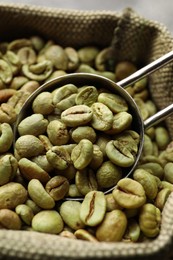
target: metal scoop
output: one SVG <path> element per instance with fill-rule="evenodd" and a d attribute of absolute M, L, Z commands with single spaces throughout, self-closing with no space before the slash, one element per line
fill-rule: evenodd
<path fill-rule="evenodd" d="M 138 81 L 142 78 L 148 75 L 157 70 L 168 63 L 173 59 L 173 50 L 165 55 L 153 62 L 134 73 L 128 77 L 116 83 L 104 77 L 93 74 L 83 73 L 76 73 L 70 74 L 56 78 L 44 84 L 33 93 L 27 100 L 23 106 L 19 114 L 14 127 L 14 147 L 16 141 L 18 137 L 18 133 L 17 129 L 20 122 L 26 117 L 32 114 L 32 103 L 37 95 L 44 91 L 51 91 L 64 85 L 71 83 L 77 86 L 89 85 L 93 85 L 97 88 L 107 88 L 114 93 L 118 94 L 124 98 L 128 104 L 129 110 L 133 117 L 133 122 L 131 128 L 135 131 L 140 135 L 140 141 L 136 158 L 135 162 L 132 166 L 127 168 L 124 175 L 126 177 L 130 176 L 134 170 L 138 162 L 142 152 L 144 140 L 144 130 L 163 120 L 173 112 L 173 104 L 171 104 L 151 117 L 144 121 L 141 117 L 140 112 L 134 100 L 124 88 Z M 84 198 L 66 198 L 66 200 L 81 200 Z M 104 192 L 106 194 L 112 191 L 115 188 L 114 187 Z"/>

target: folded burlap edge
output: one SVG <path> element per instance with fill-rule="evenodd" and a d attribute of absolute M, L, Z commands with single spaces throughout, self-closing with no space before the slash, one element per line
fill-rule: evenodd
<path fill-rule="evenodd" d="M 0 3 L 0 20 L 4 22 L 0 26 L 0 34 L 4 29 L 4 24 L 6 24 L 6 28 L 10 27 L 13 22 L 20 24 L 22 18 L 26 29 L 29 28 L 32 19 L 34 18 L 38 27 L 35 27 L 34 32 L 37 33 L 40 25 L 42 29 L 40 35 L 45 35 L 45 29 L 44 18 L 49 17 L 49 22 L 46 27 L 50 27 L 49 33 L 46 33 L 47 38 L 55 38 L 54 29 L 62 21 L 66 22 L 69 17 L 76 19 L 80 22 L 84 16 L 88 22 L 87 28 L 93 26 L 90 30 L 91 34 L 84 37 L 80 44 L 81 46 L 85 43 L 97 44 L 101 38 L 107 39 L 100 45 L 105 46 L 112 41 L 112 45 L 115 50 L 119 49 L 119 56 L 117 53 L 117 58 L 122 59 L 122 57 L 128 54 L 128 49 L 122 52 L 123 41 L 132 45 L 135 44 L 134 50 L 140 43 L 136 41 L 141 25 L 144 31 L 148 27 L 152 28 L 152 32 L 148 32 L 151 37 L 150 45 L 146 56 L 141 58 L 147 63 L 159 57 L 172 49 L 173 45 L 173 40 L 170 34 L 164 26 L 156 22 L 142 18 L 131 9 L 126 9 L 123 13 L 104 11 L 89 11 L 67 10 L 31 6 Z M 89 242 L 77 240 L 72 240 L 54 235 L 44 234 L 29 231 L 14 231 L 0 230 L 0 237 L 1 241 L 0 246 L 0 259 L 46 259 L 112 259 L 152 259 L 154 255 L 159 259 L 163 259 L 169 250 L 171 245 L 173 233 L 173 197 L 172 193 L 165 205 L 162 215 L 162 220 L 161 231 L 158 237 L 152 241 L 133 244 L 129 244 L 124 242 L 112 243 L 97 243 L 93 244 Z M 168 65 L 150 77 L 151 89 L 152 95 L 159 108 L 163 107 L 167 104 L 172 103 L 172 88 L 173 84 L 172 65 Z M 77 33 L 72 38 L 68 37 L 63 41 L 64 34 L 58 34 L 60 43 L 65 45 L 71 40 L 72 46 L 79 37 Z M 133 40 L 129 33 L 125 36 L 120 34 L 125 30 L 130 30 L 131 26 L 138 30 Z M 141 52 L 135 54 L 130 52 L 128 59 L 140 62 L 139 59 Z M 95 30 L 95 20 L 100 21 L 99 26 L 102 26 L 103 30 L 101 33 Z M 168 123 L 169 131 L 173 137 L 172 119 Z M 136 21 L 140 22 L 140 26 L 135 26 Z M 19 29 L 19 34 L 24 31 Z M 63 20 L 65 15 L 67 19 Z M 147 27 L 143 26 L 144 22 Z M 161 91 L 161 95 L 157 94 Z M 94 40 L 90 41 L 91 37 Z"/>
<path fill-rule="evenodd" d="M 157 259 L 165 259 L 171 246 L 173 233 L 173 217 L 169 217 L 173 215 L 173 193 L 171 193 L 165 205 L 162 216 L 162 221 L 161 230 L 159 236 L 155 239 L 140 243 L 114 242 L 116 243 L 94 243 L 86 241 L 74 240 L 67 238 L 63 238 L 59 236 L 28 231 L 0 231 L 0 259 L 20 259 L 45 260 L 49 259 L 53 260 L 60 259 L 58 260 L 73 259 L 121 259 L 153 259 L 153 257 L 157 257 Z"/>

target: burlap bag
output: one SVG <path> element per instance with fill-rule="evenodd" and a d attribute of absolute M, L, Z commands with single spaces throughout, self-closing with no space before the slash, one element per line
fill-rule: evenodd
<path fill-rule="evenodd" d="M 97 45 L 101 47 L 112 46 L 114 50 L 117 61 L 125 59 L 130 60 L 141 66 L 152 61 L 173 49 L 173 39 L 165 27 L 157 22 L 150 21 L 140 16 L 130 9 L 127 9 L 122 12 L 100 11 L 85 11 L 65 10 L 45 8 L 21 5 L 7 5 L 2 3 L 0 6 L 0 40 L 8 40 L 35 34 L 42 36 L 46 39 L 52 39 L 59 44 L 63 46 L 73 46 L 77 48 L 86 45 Z M 160 235 L 152 241 L 148 242 L 130 244 L 122 242 L 116 243 L 93 243 L 84 241 L 62 238 L 56 235 L 43 234 L 29 231 L 14 231 L 0 230 L 0 259 L 30 259 L 35 260 L 62 259 L 152 259 L 157 256 L 157 259 L 167 259 L 171 252 L 173 232 L 173 194 L 171 194 L 163 210 L 162 222 Z M 159 109 L 164 107 L 173 102 L 173 71 L 171 63 L 150 76 L 150 89 L 152 97 Z M 173 117 L 170 117 L 166 122 L 171 136 L 173 139 Z"/>

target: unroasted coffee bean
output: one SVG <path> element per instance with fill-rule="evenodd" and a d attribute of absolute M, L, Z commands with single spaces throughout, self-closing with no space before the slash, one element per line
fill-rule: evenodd
<path fill-rule="evenodd" d="M 9 209 L 0 209 L 0 224 L 1 228 L 5 229 L 14 230 L 19 230 L 21 229 L 22 223 L 18 215 L 13 211 Z"/>
<path fill-rule="evenodd" d="M 109 142 L 108 142 L 106 146 L 106 153 L 109 159 L 116 165 L 122 167 L 129 167 L 133 165 L 135 161 L 135 159 L 132 153 L 124 146 L 117 140 L 113 141 L 113 140 Z"/>
<path fill-rule="evenodd" d="M 113 114 L 111 110 L 105 105 L 104 104 L 99 102 L 95 102 L 91 107 L 93 111 L 93 115 L 91 123 L 92 127 L 97 130 L 104 131 L 109 130 L 111 128 L 113 120 Z"/>
<path fill-rule="evenodd" d="M 94 129 L 92 127 L 88 126 L 79 126 L 79 127 L 72 129 L 71 134 L 73 140 L 77 143 L 78 143 L 83 139 L 87 139 L 91 141 L 93 144 L 96 140 L 96 133 Z"/>
<path fill-rule="evenodd" d="M 103 161 L 103 154 L 98 145 L 94 144 L 93 147 L 93 156 L 91 161 L 89 165 L 92 169 L 96 170 L 97 169 L 102 165 Z"/>
<path fill-rule="evenodd" d="M 152 200 L 153 198 L 154 200 L 158 192 L 158 184 L 156 179 L 155 176 L 154 176 L 145 170 L 139 168 L 134 171 L 133 176 L 134 180 L 138 181 L 143 187 L 148 198 Z"/>
<path fill-rule="evenodd" d="M 32 220 L 32 227 L 34 231 L 43 232 L 43 233 L 58 234 L 63 230 L 63 225 L 64 227 L 63 221 L 60 215 L 57 211 L 53 210 L 45 210 L 41 211 L 34 216 Z"/>
<path fill-rule="evenodd" d="M 9 63 L 2 59 L 0 59 L 0 77 L 2 81 L 6 84 L 10 83 L 12 79 L 13 74 L 12 73 L 11 66 L 10 68 Z"/>
<path fill-rule="evenodd" d="M 46 115 L 50 114 L 54 111 L 53 98 L 52 94 L 49 92 L 43 92 L 39 94 L 34 100 L 32 104 L 32 108 L 35 114 L 36 113 L 41 113 L 42 115 Z"/>
<path fill-rule="evenodd" d="M 63 147 L 59 146 L 54 146 L 49 150 L 47 151 L 46 156 L 48 161 L 55 169 L 62 170 L 66 169 L 71 164 L 71 160 L 70 155 Z"/>
<path fill-rule="evenodd" d="M 14 107 L 6 103 L 2 103 L 0 107 L 0 123 L 6 123 L 13 124 L 15 122 L 17 115 L 15 111 Z"/>
<path fill-rule="evenodd" d="M 46 184 L 45 188 L 46 190 L 52 198 L 56 201 L 63 199 L 67 193 L 69 189 L 69 183 L 67 179 L 63 176 L 58 175 L 60 176 L 55 176 L 50 179 Z"/>
<path fill-rule="evenodd" d="M 58 45 L 53 44 L 53 45 L 50 46 L 46 49 L 45 54 L 46 59 L 51 61 L 55 68 L 58 69 L 66 70 L 68 67 L 68 57 L 66 53 L 62 47 Z"/>
<path fill-rule="evenodd" d="M 173 162 L 168 162 L 164 167 L 164 179 L 170 183 L 173 184 Z"/>
<path fill-rule="evenodd" d="M 1 186 L 13 180 L 16 175 L 18 167 L 18 163 L 15 157 L 11 154 L 6 154 L 0 158 L 0 184 Z"/>
<path fill-rule="evenodd" d="M 71 84 L 68 84 L 56 89 L 52 92 L 53 100 L 53 102 L 54 106 L 62 111 L 63 110 L 65 110 L 75 105 L 75 100 L 78 90 L 78 89 L 75 85 Z"/>
<path fill-rule="evenodd" d="M 155 135 L 156 141 L 160 149 L 162 150 L 166 148 L 170 141 L 170 139 L 168 131 L 165 127 L 164 127 L 159 126 L 155 128 Z"/>
<path fill-rule="evenodd" d="M 16 141 L 15 145 L 15 149 L 17 153 L 21 158 L 25 157 L 28 158 L 36 156 L 43 154 L 44 150 L 44 147 L 41 141 L 36 137 L 32 135 L 26 135 L 19 137 Z"/>
<path fill-rule="evenodd" d="M 74 234 L 77 239 L 85 240 L 87 241 L 94 242 L 98 242 L 98 240 L 91 234 L 86 230 L 84 229 L 78 229 Z"/>
<path fill-rule="evenodd" d="M 37 136 L 42 134 L 46 131 L 48 124 L 48 120 L 44 118 L 42 114 L 34 114 L 32 115 L 27 117 L 20 122 L 18 126 L 18 131 L 20 135 L 20 136 L 25 135 L 32 135 Z"/>
<path fill-rule="evenodd" d="M 117 209 L 110 212 L 106 213 L 104 219 L 101 224 L 97 227 L 96 232 L 96 238 L 100 241 L 110 242 L 121 241 L 122 238 L 125 232 L 127 225 L 127 220 L 126 216 L 123 211 Z"/>
<path fill-rule="evenodd" d="M 110 161 L 105 161 L 97 171 L 96 173 L 96 177 L 98 184 L 99 187 L 102 188 L 109 188 L 113 186 L 115 186 L 122 176 L 122 172 L 121 168 L 120 168 L 115 165 Z"/>
<path fill-rule="evenodd" d="M 24 223 L 26 223 L 28 226 L 31 225 L 31 222 L 34 215 L 32 209 L 28 206 L 24 204 L 20 204 L 15 208 L 15 212 L 17 213 Z"/>
<path fill-rule="evenodd" d="M 27 191 L 24 187 L 24 186 L 19 183 L 11 182 L 8 183 L 0 187 L 0 209 L 14 209 L 17 205 L 25 203 L 25 202 L 27 198 Z"/>
<path fill-rule="evenodd" d="M 132 115 L 130 113 L 124 112 L 120 112 L 116 114 L 115 114 L 113 118 L 112 128 L 105 132 L 108 134 L 116 134 L 120 133 L 129 128 L 132 122 Z"/>
<path fill-rule="evenodd" d="M 83 223 L 89 226 L 96 226 L 101 223 L 105 215 L 106 211 L 106 200 L 103 192 L 99 191 L 90 191 L 85 197 L 82 203 L 80 211 L 80 217 Z"/>
<path fill-rule="evenodd" d="M 128 223 L 126 231 L 124 237 L 125 241 L 136 242 L 137 242 L 140 236 L 140 229 L 139 225 L 136 220 L 132 219 L 131 219 L 127 221 L 129 222 Z"/>
<path fill-rule="evenodd" d="M 60 207 L 60 214 L 63 220 L 68 226 L 74 230 L 77 230 L 85 227 L 84 223 L 81 221 L 80 216 L 81 203 L 77 201 L 66 201 L 62 203 Z"/>
<path fill-rule="evenodd" d="M 125 100 L 125 99 L 118 95 L 110 93 L 101 93 L 98 97 L 98 101 L 106 105 L 112 112 L 117 113 L 125 111 L 128 111 L 128 106 Z"/>
<path fill-rule="evenodd" d="M 45 171 L 48 173 L 51 173 L 53 171 L 53 167 L 48 161 L 46 155 L 41 155 L 39 156 L 33 157 L 32 156 L 31 161 L 35 163 L 39 166 Z"/>
<path fill-rule="evenodd" d="M 114 54 L 113 53 L 113 49 L 110 47 L 105 47 L 107 48 L 102 48 L 104 49 L 100 50 L 95 59 L 95 65 L 98 71 L 102 71 L 104 72 L 108 67 L 109 61 L 112 61 L 112 58 Z"/>
<path fill-rule="evenodd" d="M 168 188 L 162 188 L 164 189 L 160 189 L 162 190 L 158 192 L 155 200 L 155 203 L 154 203 L 156 207 L 160 209 L 162 211 L 166 202 L 168 198 L 171 193 L 171 190 Z"/>
<path fill-rule="evenodd" d="M 0 125 L 0 153 L 2 153 L 7 152 L 10 148 L 12 144 L 13 140 L 13 134 L 12 127 L 7 123 L 3 123 L 1 124 Z"/>
<path fill-rule="evenodd" d="M 81 170 L 85 168 L 91 162 L 93 153 L 93 145 L 90 141 L 86 139 L 82 139 L 79 143 L 80 144 L 76 145 L 72 151 L 71 155 L 71 159 L 73 162 L 75 168 L 79 170 Z"/>
<path fill-rule="evenodd" d="M 161 213 L 159 209 L 152 204 L 150 203 L 146 203 L 148 204 L 143 205 L 140 212 L 139 217 L 139 224 L 140 228 L 144 234 L 145 235 L 152 238 L 157 236 L 159 234 L 161 221 Z"/>
<path fill-rule="evenodd" d="M 26 158 L 23 158 L 19 160 L 18 164 L 20 172 L 21 173 L 23 177 L 29 181 L 32 179 L 37 179 L 41 181 L 41 183 L 45 183 L 49 181 L 50 179 L 50 177 L 48 173 L 37 164 Z"/>
<path fill-rule="evenodd" d="M 88 169 L 86 168 L 82 170 L 76 172 L 75 179 L 75 183 L 77 188 L 81 194 L 86 195 L 88 192 L 99 189 L 98 188 L 98 186 L 95 173 L 94 172 L 92 169 Z"/>
<path fill-rule="evenodd" d="M 73 71 L 77 69 L 79 65 L 79 57 L 77 52 L 74 48 L 70 47 L 66 47 L 64 50 L 68 58 L 68 63 L 67 70 L 69 71 Z"/>
<path fill-rule="evenodd" d="M 114 198 L 112 193 L 109 193 L 105 195 L 106 201 L 106 212 L 108 212 L 112 211 L 116 209 L 121 209 L 122 207 L 118 204 Z"/>
<path fill-rule="evenodd" d="M 137 70 L 136 66 L 132 63 L 128 61 L 122 61 L 120 62 L 116 65 L 115 72 L 117 79 L 117 80 L 121 80 L 125 78 L 133 73 Z"/>
<path fill-rule="evenodd" d="M 70 136 L 67 128 L 65 124 L 62 122 L 58 120 L 54 120 L 50 122 L 47 127 L 47 132 L 50 142 L 54 145 L 61 145 L 66 144 L 69 140 Z"/>
<path fill-rule="evenodd" d="M 48 194 L 43 186 L 40 181 L 36 179 L 33 179 L 29 181 L 28 187 L 28 191 L 29 195 L 31 198 L 40 208 L 45 209 L 51 209 L 55 206 L 55 202 L 53 198 Z"/>
<path fill-rule="evenodd" d="M 121 206 L 128 209 L 138 208 L 142 206 L 146 201 L 146 197 L 144 189 L 142 185 L 138 182 L 132 179 L 128 178 L 123 178 L 125 179 L 121 179 L 117 184 L 117 187 L 113 190 L 113 194 L 114 198 L 120 206 Z"/>
<path fill-rule="evenodd" d="M 78 105 L 71 107 L 62 112 L 61 117 L 61 119 L 67 126 L 74 127 L 86 124 L 90 122 L 92 118 L 93 113 L 90 107 L 89 107 L 85 105 Z"/>
<path fill-rule="evenodd" d="M 88 87 L 84 87 L 77 95 L 75 99 L 75 101 L 77 105 L 81 105 L 83 104 L 89 106 L 90 106 L 96 102 L 98 97 L 98 93 L 97 89 L 93 86 L 86 86 Z"/>
<path fill-rule="evenodd" d="M 33 200 L 29 199 L 27 199 L 25 203 L 28 207 L 30 207 L 34 215 L 41 211 L 41 209 Z"/>
<path fill-rule="evenodd" d="M 94 66 L 94 61 L 99 52 L 99 49 L 97 47 L 93 46 L 85 46 L 87 47 L 83 47 L 78 50 L 78 55 L 81 62 L 82 63 L 87 64 L 92 66 L 93 64 Z"/>
<path fill-rule="evenodd" d="M 22 67 L 22 71 L 25 76 L 30 79 L 33 80 L 40 81 L 38 82 L 46 80 L 51 74 L 53 70 L 53 67 L 51 62 L 47 60 L 44 60 L 44 61 L 34 64 L 28 65 L 30 64 L 24 64 Z"/>

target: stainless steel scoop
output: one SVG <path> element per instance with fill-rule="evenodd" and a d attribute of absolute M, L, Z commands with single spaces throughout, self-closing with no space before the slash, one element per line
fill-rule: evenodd
<path fill-rule="evenodd" d="M 171 104 L 151 117 L 144 121 L 141 116 L 140 112 L 134 100 L 124 88 L 138 81 L 142 78 L 148 75 L 157 70 L 168 63 L 173 59 L 173 50 L 160 58 L 139 70 L 128 77 L 116 83 L 104 77 L 93 74 L 83 73 L 76 73 L 70 74 L 56 78 L 44 84 L 35 91 L 27 100 L 23 106 L 19 114 L 14 127 L 14 149 L 15 147 L 15 142 L 18 137 L 18 133 L 17 129 L 20 122 L 26 117 L 32 114 L 32 110 L 31 106 L 33 101 L 37 95 L 44 91 L 51 91 L 62 86 L 66 84 L 71 83 L 77 86 L 89 85 L 93 85 L 97 88 L 107 88 L 111 91 L 120 95 L 125 99 L 129 107 L 129 111 L 133 117 L 133 122 L 131 128 L 135 131 L 139 133 L 140 137 L 140 141 L 138 151 L 135 162 L 133 166 L 126 168 L 124 176 L 127 177 L 131 175 L 135 168 L 140 158 L 143 147 L 144 137 L 144 130 L 163 120 L 173 112 L 173 104 Z M 82 200 L 82 198 L 65 198 L 68 200 Z M 114 187 L 104 192 L 108 193 L 114 189 Z"/>

